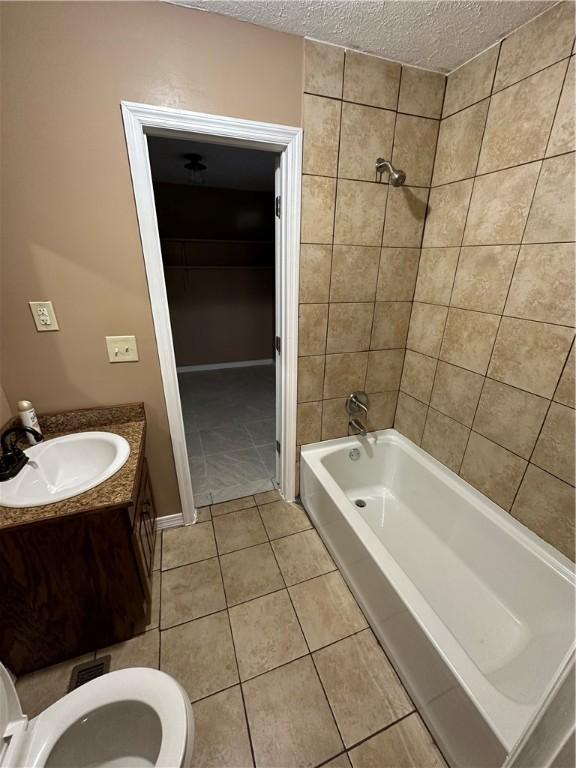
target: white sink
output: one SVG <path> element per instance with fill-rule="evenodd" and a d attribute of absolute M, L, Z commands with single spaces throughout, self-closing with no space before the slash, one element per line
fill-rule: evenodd
<path fill-rule="evenodd" d="M 30 460 L 15 478 L 0 483 L 0 506 L 15 507 L 30 507 L 53 503 L 78 495 L 98 485 L 108 479 L 124 465 L 130 455 L 130 447 L 128 441 L 120 435 L 107 432 L 81 432 L 47 440 L 25 450 Z"/>

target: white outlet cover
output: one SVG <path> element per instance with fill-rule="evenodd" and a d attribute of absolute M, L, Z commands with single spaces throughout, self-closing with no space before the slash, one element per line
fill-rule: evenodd
<path fill-rule="evenodd" d="M 109 362 L 113 363 L 128 362 L 133 362 L 139 360 L 137 345 L 135 336 L 106 336 L 106 342 Z"/>
<path fill-rule="evenodd" d="M 29 304 L 36 327 L 37 331 L 41 332 L 50 331 L 56 331 L 60 330 L 56 317 L 53 306 L 51 301 L 30 301 Z"/>

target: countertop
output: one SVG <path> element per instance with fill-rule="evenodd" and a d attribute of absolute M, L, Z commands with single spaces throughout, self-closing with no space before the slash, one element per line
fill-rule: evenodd
<path fill-rule="evenodd" d="M 110 478 L 94 488 L 74 497 L 51 504 L 41 506 L 17 508 L 0 506 L 0 529 L 25 525 L 85 512 L 97 511 L 108 507 L 123 506 L 134 502 L 137 489 L 135 485 L 144 448 L 146 421 L 143 403 L 130 404 L 77 410 L 52 414 L 39 414 L 38 419 L 45 438 L 49 439 L 72 433 L 88 431 L 102 431 L 115 433 L 126 438 L 130 445 L 130 454 L 124 466 Z M 17 419 L 13 419 L 2 427 L 2 431 L 9 426 L 19 423 Z"/>

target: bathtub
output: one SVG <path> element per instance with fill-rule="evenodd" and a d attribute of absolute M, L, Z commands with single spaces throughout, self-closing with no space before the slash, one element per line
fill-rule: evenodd
<path fill-rule="evenodd" d="M 573 564 L 471 486 L 397 432 L 391 429 L 369 434 L 367 438 L 351 437 L 305 446 L 301 455 L 301 496 L 304 505 L 449 763 L 460 768 L 483 768 L 502 765 L 542 705 L 553 684 L 574 653 L 574 610 L 575 584 Z"/>

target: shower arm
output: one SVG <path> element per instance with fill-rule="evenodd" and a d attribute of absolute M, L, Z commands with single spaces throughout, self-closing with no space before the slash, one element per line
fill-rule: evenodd
<path fill-rule="evenodd" d="M 403 185 L 406 179 L 406 175 L 405 172 L 399 169 L 395 169 L 390 161 L 383 158 L 377 158 L 376 163 L 376 172 L 380 174 L 386 172 L 389 174 L 390 182 L 393 186 L 399 186 Z"/>

